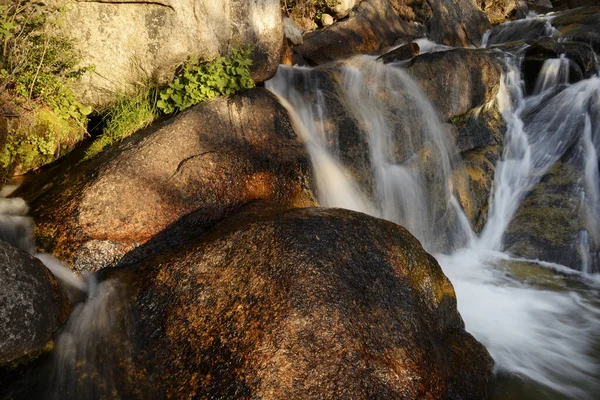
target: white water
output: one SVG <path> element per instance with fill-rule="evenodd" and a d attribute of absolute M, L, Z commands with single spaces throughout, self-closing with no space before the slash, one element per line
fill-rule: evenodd
<path fill-rule="evenodd" d="M 373 188 L 362 186 L 348 174 L 344 174 L 345 182 L 318 179 L 319 199 L 325 193 L 325 206 L 346 208 L 343 202 L 336 202 L 332 193 L 348 183 L 353 191 L 370 200 L 375 208 L 354 208 L 404 225 L 428 247 L 435 241 L 435 233 L 466 237 L 458 241 L 466 246 L 450 255 L 437 255 L 439 262 L 456 289 L 459 309 L 469 331 L 487 347 L 495 361 L 497 370 L 509 372 L 535 382 L 542 387 L 571 399 L 593 399 L 600 390 L 600 355 L 592 353 L 600 341 L 600 306 L 597 301 L 600 278 L 586 274 L 591 269 L 583 265 L 581 272 L 554 264 L 532 260 L 517 259 L 501 252 L 503 236 L 525 195 L 569 148 L 579 145 L 583 150 L 585 165 L 583 201 L 594 206 L 589 209 L 597 211 L 591 224 L 598 227 L 598 147 L 593 144 L 598 138 L 600 109 L 594 108 L 600 95 L 600 78 L 593 78 L 563 89 L 568 79 L 562 59 L 550 60 L 541 73 L 535 95 L 525 99 L 519 72 L 515 65 L 508 65 L 497 100 L 498 106 L 507 123 L 504 154 L 497 166 L 488 222 L 479 238 L 471 231 L 466 217 L 461 212 L 452 222 L 455 226 L 442 229 L 432 221 L 431 195 L 427 187 L 432 178 L 422 179 L 421 165 L 411 163 L 420 146 L 412 147 L 413 159 L 393 159 L 398 126 L 385 123 L 390 107 L 377 101 L 398 102 L 408 98 L 413 104 L 412 109 L 401 102 L 397 108 L 408 114 L 418 110 L 427 121 L 422 131 L 402 137 L 405 141 L 418 143 L 419 134 L 435 148 L 440 159 L 435 171 L 437 180 L 446 183 L 455 150 L 444 137 L 437 116 L 431 114 L 432 107 L 408 75 L 390 66 L 372 65 L 364 58 L 353 60 L 342 69 L 338 94 L 364 127 L 368 138 L 373 176 L 376 183 Z M 308 127 L 315 125 L 306 109 L 316 105 L 301 98 L 307 94 L 295 93 L 291 102 L 290 91 L 298 72 L 304 74 L 303 81 L 311 82 L 312 90 L 319 91 L 319 83 L 312 78 L 309 71 L 282 67 L 268 87 L 287 103 L 296 125 L 302 124 L 303 135 L 320 136 Z M 319 151 L 338 169 L 344 169 L 334 147 L 321 140 Z M 384 88 L 395 88 L 407 92 L 401 100 L 389 95 Z M 450 196 L 447 203 L 450 209 L 459 209 L 457 200 Z M 313 165 L 318 175 L 323 164 L 313 157 Z M 320 103 L 321 120 L 326 119 L 327 109 Z M 442 185 L 441 196 L 445 198 L 447 186 Z M 404 126 L 409 132 L 414 125 L 413 121 Z M 542 398 L 538 392 L 529 398 Z M 598 234 L 592 230 L 587 239 Z M 430 230 L 422 224 L 432 224 Z"/>
<path fill-rule="evenodd" d="M 267 88 L 274 92 L 290 110 L 295 127 L 307 145 L 315 172 L 319 199 L 323 206 L 346 208 L 391 220 L 408 228 L 430 250 L 445 250 L 458 246 L 454 243 L 438 243 L 440 230 L 454 232 L 448 235 L 463 245 L 472 233 L 456 222 L 458 217 L 451 203 L 449 179 L 456 150 L 432 106 L 415 83 L 403 70 L 383 65 L 368 57 L 357 57 L 348 61 L 336 71 L 330 71 L 338 85 L 336 94 L 357 123 L 360 136 L 367 144 L 368 162 L 361 166 L 368 177 L 358 178 L 349 172 L 357 165 L 344 165 L 340 158 L 339 139 L 349 133 L 326 127 L 330 124 L 326 101 L 318 79 L 313 78 L 311 70 L 281 66 L 276 77 L 267 83 Z"/>

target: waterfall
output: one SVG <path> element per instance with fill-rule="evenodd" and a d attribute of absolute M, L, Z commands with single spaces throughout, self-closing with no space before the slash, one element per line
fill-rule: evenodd
<path fill-rule="evenodd" d="M 267 83 L 267 88 L 274 92 L 288 108 L 296 127 L 306 144 L 311 157 L 316 176 L 318 196 L 322 206 L 352 209 L 390 220 L 405 226 L 431 251 L 449 251 L 465 244 L 472 235 L 471 230 L 458 222 L 460 218 L 453 205 L 449 188 L 449 179 L 457 151 L 433 107 L 417 85 L 404 70 L 378 63 L 370 57 L 360 56 L 325 71 L 281 66 L 277 75 Z M 330 121 L 334 118 L 328 114 L 327 98 L 335 98 L 334 107 L 341 107 L 355 124 L 354 128 Z M 327 86 L 326 94 L 321 85 Z"/>
<path fill-rule="evenodd" d="M 480 237 L 476 237 L 458 203 L 448 188 L 448 177 L 455 163 L 456 150 L 427 98 L 405 72 L 396 67 L 379 64 L 366 57 L 357 57 L 327 70 L 283 67 L 267 85 L 287 107 L 310 152 L 318 183 L 317 194 L 322 206 L 348 208 L 349 196 L 357 196 L 360 206 L 352 208 L 402 224 L 422 241 L 426 249 L 439 252 L 436 257 L 455 287 L 459 310 L 469 331 L 489 349 L 501 379 L 532 382 L 528 399 L 552 396 L 591 400 L 600 390 L 600 355 L 593 351 L 599 344 L 600 319 L 599 280 L 589 273 L 593 257 L 590 246 L 598 235 L 599 189 L 598 163 L 600 78 L 596 77 L 568 86 L 568 59 L 548 60 L 541 70 L 534 94 L 526 98 L 517 60 L 508 61 L 496 101 L 507 126 L 503 155 L 496 167 L 488 220 Z M 581 232 L 580 245 L 585 254 L 582 273 L 557 264 L 514 257 L 502 251 L 504 235 L 524 199 L 555 163 L 570 151 L 582 160 L 582 179 L 577 183 L 579 198 L 574 192 L 572 201 L 585 203 L 590 229 Z M 367 160 L 353 163 L 341 148 L 349 139 L 366 142 Z M 336 121 L 341 106 L 360 126 L 359 140 L 350 125 Z M 334 169 L 341 180 L 333 181 L 335 174 L 325 177 L 322 169 Z M 549 17 L 536 19 L 547 33 Z M 448 246 L 439 246 L 442 237 L 450 237 Z"/>
<path fill-rule="evenodd" d="M 0 239 L 31 254 L 42 262 L 55 277 L 70 299 L 72 306 L 72 310 L 65 324 L 56 335 L 51 359 L 33 379 L 22 384 L 25 397 L 40 397 L 52 399 L 77 398 L 87 399 L 116 397 L 119 387 L 118 365 L 122 366 L 123 360 L 130 361 L 129 314 L 120 284 L 111 280 L 99 282 L 95 275 L 83 276 L 76 275 L 56 257 L 45 253 L 36 253 L 33 238 L 33 219 L 26 216 L 29 209 L 23 198 L 4 198 L 0 197 Z"/>

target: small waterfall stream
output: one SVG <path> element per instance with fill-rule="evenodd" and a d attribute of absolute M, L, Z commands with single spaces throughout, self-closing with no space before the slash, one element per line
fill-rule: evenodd
<path fill-rule="evenodd" d="M 354 58 L 319 76 L 330 82 L 321 82 L 310 69 L 281 66 L 277 76 L 267 83 L 267 88 L 277 94 L 290 111 L 296 127 L 307 145 L 315 171 L 320 203 L 325 206 L 352 209 L 390 220 L 405 226 L 431 251 L 449 251 L 465 245 L 472 233 L 459 220 L 449 186 L 450 176 L 457 152 L 446 130 L 432 106 L 415 82 L 403 70 L 386 66 L 369 57 L 363 56 Z M 332 80 L 336 86 L 334 96 L 347 110 L 356 125 L 351 133 L 341 131 L 329 114 L 326 96 L 319 85 L 330 85 Z M 341 151 L 339 143 L 346 140 L 351 135 L 354 142 Z M 452 240 L 441 243 L 440 229 L 448 233 L 444 238 Z M 357 143 L 359 148 L 351 150 L 351 157 L 347 149 Z"/>
<path fill-rule="evenodd" d="M 350 208 L 394 221 L 406 227 L 421 240 L 427 250 L 439 253 L 436 257 L 456 289 L 459 309 L 469 331 L 487 347 L 495 361 L 501 382 L 520 388 L 515 394 L 524 399 L 554 398 L 593 399 L 600 390 L 600 357 L 598 353 L 600 324 L 599 280 L 591 272 L 590 236 L 598 237 L 598 181 L 598 146 L 600 78 L 596 77 L 568 86 L 568 59 L 548 60 L 541 71 L 534 94 L 526 98 L 516 61 L 507 61 L 504 77 L 496 102 L 507 124 L 504 153 L 497 165 L 488 221 L 479 238 L 475 235 L 449 188 L 449 175 L 454 165 L 457 152 L 430 103 L 409 75 L 397 67 L 384 65 L 366 57 L 357 57 L 333 69 L 336 97 L 350 112 L 361 128 L 361 137 L 368 146 L 368 179 L 364 179 L 338 148 L 346 135 L 355 135 L 342 124 L 330 126 L 335 115 L 329 110 L 322 86 L 331 85 L 318 70 L 283 67 L 266 86 L 283 100 L 307 143 L 317 178 L 319 198 L 324 206 Z M 583 204 L 591 229 L 581 233 L 580 246 L 586 253 L 580 272 L 558 264 L 518 258 L 502 252 L 505 233 L 527 194 L 569 150 L 583 160 L 582 175 L 572 200 Z M 394 124 L 390 115 L 403 119 L 401 124 Z M 332 181 L 332 169 L 343 179 Z M 440 245 L 442 235 L 452 238 Z M 358 205 L 347 196 L 357 196 Z M 540 19 L 546 28 L 548 18 Z M 399 151 L 399 142 L 407 145 Z M 431 157 L 421 157 L 429 151 Z"/>

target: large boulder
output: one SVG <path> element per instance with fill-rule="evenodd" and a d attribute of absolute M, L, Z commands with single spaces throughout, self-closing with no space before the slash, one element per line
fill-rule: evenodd
<path fill-rule="evenodd" d="M 0 239 L 0 376 L 4 368 L 9 369 L 27 361 L 52 347 L 51 341 L 54 334 L 66 320 L 70 310 L 70 304 L 66 295 L 48 269 L 38 260 L 27 253 L 12 246 Z"/>
<path fill-rule="evenodd" d="M 112 263 L 133 247 L 145 242 L 175 221 L 200 208 L 204 217 L 203 226 L 208 226 L 237 207 L 256 199 L 266 199 L 298 206 L 314 205 L 309 182 L 309 162 L 304 146 L 295 134 L 287 113 L 274 96 L 264 89 L 253 89 L 236 95 L 218 98 L 208 103 L 191 108 L 178 116 L 138 134 L 88 162 L 74 165 L 54 177 L 41 176 L 20 189 L 20 193 L 30 204 L 36 223 L 38 247 L 53 254 L 77 269 L 95 270 Z"/>
<path fill-rule="evenodd" d="M 577 196 L 583 166 L 572 159 L 566 158 L 557 163 L 526 196 L 513 220 L 507 229 L 504 240 L 504 249 L 516 256 L 561 264 L 581 271 L 584 263 L 590 262 L 592 268 L 598 270 L 597 255 L 600 249 L 600 243 L 596 243 L 593 232 L 597 232 L 597 227 L 588 225 L 593 223 L 594 219 L 589 217 L 591 214 L 586 205 L 579 198 L 573 199 Z M 582 235 L 587 235 L 590 239 L 591 244 L 587 250 L 582 247 Z"/>
<path fill-rule="evenodd" d="M 88 103 L 101 105 L 111 100 L 116 93 L 130 90 L 141 82 L 152 80 L 163 82 L 172 76 L 176 67 L 193 54 L 208 62 L 220 55 L 225 55 L 235 47 L 252 48 L 254 64 L 252 74 L 255 81 L 263 81 L 274 75 L 281 58 L 283 31 L 279 0 L 106 0 L 100 1 L 82 0 L 71 3 L 60 17 L 68 35 L 72 35 L 82 55 L 82 65 L 95 65 L 94 73 L 87 74 L 80 82 L 77 89 L 83 100 Z M 52 0 L 49 2 L 64 6 L 62 1 Z"/>
<path fill-rule="evenodd" d="M 363 0 L 354 10 L 352 16 L 329 27 L 311 33 L 305 36 L 302 44 L 293 49 L 311 64 L 320 64 L 343 59 L 360 54 L 378 54 L 385 48 L 391 45 L 400 38 L 411 39 L 421 34 L 418 27 L 405 21 L 395 11 L 389 1 L 383 0 Z"/>
<path fill-rule="evenodd" d="M 486 16 L 477 6 L 473 0 L 429 0 L 428 2 L 432 9 L 432 18 L 427 21 L 428 35 L 434 42 L 451 46 L 480 46 L 484 34 L 491 26 Z"/>
<path fill-rule="evenodd" d="M 416 57 L 408 63 L 407 69 L 432 102 L 443 120 L 448 120 L 453 117 L 466 114 L 470 110 L 482 106 L 494 100 L 499 89 L 502 72 L 502 67 L 495 54 L 484 50 L 462 49 L 455 49 L 449 51 L 424 54 Z"/>
<path fill-rule="evenodd" d="M 403 399 L 412 398 L 481 399 L 489 397 L 492 380 L 492 362 L 485 348 L 466 332 L 457 308 L 454 290 L 437 263 L 405 229 L 393 223 L 346 210 L 265 208 L 264 204 L 257 204 L 214 228 L 206 235 L 187 237 L 187 243 L 172 251 L 136 264 L 103 271 L 104 281 L 119 282 L 125 288 L 132 313 L 137 316 L 130 327 L 137 373 L 123 374 L 113 370 L 110 375 L 139 381 L 138 387 L 149 387 L 156 398 L 318 398 L 322 399 L 369 398 Z"/>

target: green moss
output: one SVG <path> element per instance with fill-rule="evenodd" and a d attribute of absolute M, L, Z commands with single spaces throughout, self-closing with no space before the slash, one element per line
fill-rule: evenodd
<path fill-rule="evenodd" d="M 77 143 L 84 139 L 85 129 L 72 120 L 66 120 L 58 115 L 53 110 L 46 107 L 39 107 L 32 113 L 27 114 L 19 119 L 9 122 L 8 133 L 5 144 L 0 153 L 0 166 L 14 174 L 20 174 L 47 164 L 66 154 L 72 150 Z"/>
<path fill-rule="evenodd" d="M 554 290 L 561 290 L 565 288 L 562 278 L 553 270 L 531 262 L 509 261 L 500 261 L 500 266 L 506 270 L 511 275 L 521 281 Z"/>
<path fill-rule="evenodd" d="M 51 340 L 45 344 L 42 348 L 32 352 L 17 359 L 12 361 L 6 365 L 2 366 L 3 369 L 10 371 L 26 365 L 31 363 L 38 359 L 41 356 L 47 353 L 52 351 L 54 348 L 54 342 L 55 341 Z"/>

